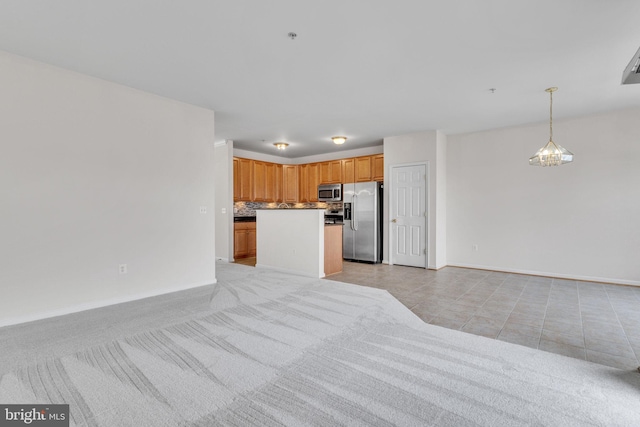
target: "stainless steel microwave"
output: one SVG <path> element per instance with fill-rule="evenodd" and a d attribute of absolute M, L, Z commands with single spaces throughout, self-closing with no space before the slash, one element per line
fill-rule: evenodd
<path fill-rule="evenodd" d="M 342 184 L 324 184 L 318 186 L 318 201 L 329 202 L 333 202 L 342 201 Z"/>

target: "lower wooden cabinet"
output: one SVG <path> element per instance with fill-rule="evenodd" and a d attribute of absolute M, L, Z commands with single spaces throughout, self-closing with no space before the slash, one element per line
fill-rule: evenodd
<path fill-rule="evenodd" d="M 324 230 L 324 272 L 326 276 L 342 272 L 343 268 L 343 225 L 325 225 Z"/>
<path fill-rule="evenodd" d="M 256 222 L 240 222 L 238 223 L 234 223 L 234 259 L 238 259 L 256 256 Z"/>

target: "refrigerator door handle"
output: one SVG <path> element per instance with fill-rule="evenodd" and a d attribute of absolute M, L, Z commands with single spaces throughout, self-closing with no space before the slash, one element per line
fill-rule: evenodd
<path fill-rule="evenodd" d="M 354 193 L 353 199 L 354 209 L 353 207 L 352 216 L 353 220 L 352 221 L 352 227 L 354 231 L 358 231 L 357 214 L 357 200 L 358 196 Z"/>

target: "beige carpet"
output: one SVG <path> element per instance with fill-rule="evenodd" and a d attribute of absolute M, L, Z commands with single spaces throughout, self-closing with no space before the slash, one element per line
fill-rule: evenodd
<path fill-rule="evenodd" d="M 159 328 L 149 327 L 95 344 L 95 331 L 91 331 L 92 345 L 21 364 L 16 362 L 0 379 L 0 403 L 70 403 L 73 425 L 124 426 L 228 425 L 235 426 L 325 425 L 407 426 L 522 425 L 578 426 L 593 425 L 640 425 L 640 375 L 582 361 L 425 324 L 385 291 L 325 280 L 310 279 L 231 264 L 221 264 L 208 309 L 198 311 L 171 324 L 162 321 L 163 312 L 157 312 Z M 2 352 L 19 352 L 19 348 L 3 348 Z"/>

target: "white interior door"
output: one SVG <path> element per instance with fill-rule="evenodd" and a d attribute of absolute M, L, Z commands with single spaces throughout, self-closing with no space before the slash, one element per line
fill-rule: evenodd
<path fill-rule="evenodd" d="M 426 188 L 427 183 L 426 174 L 426 165 L 422 165 L 391 167 L 391 174 L 391 258 L 393 264 L 420 267 L 427 267 L 426 216 Z"/>

